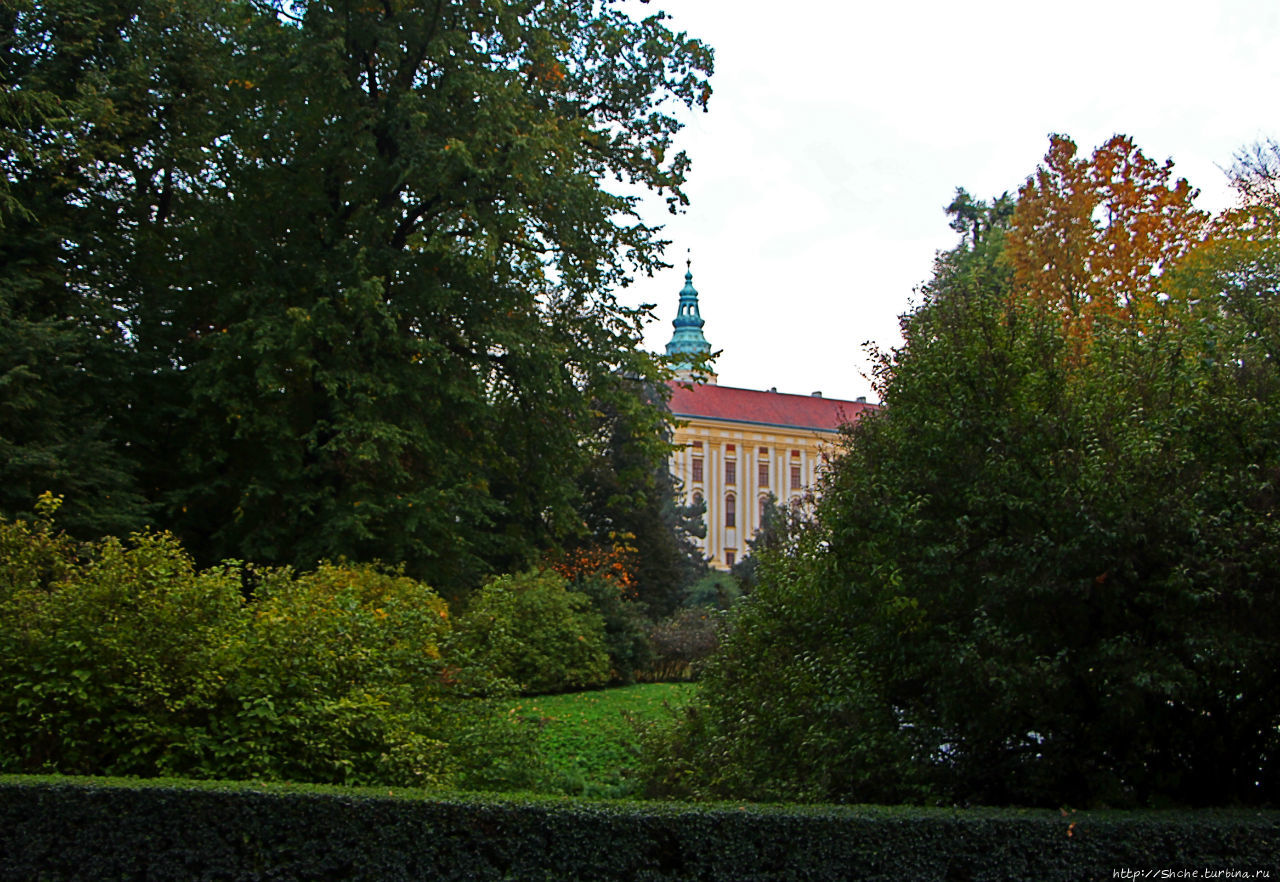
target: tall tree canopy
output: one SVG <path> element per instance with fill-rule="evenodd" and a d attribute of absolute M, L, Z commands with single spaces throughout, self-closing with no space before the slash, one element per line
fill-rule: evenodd
<path fill-rule="evenodd" d="M 921 307 L 904 319 L 905 344 L 879 366 L 884 410 L 858 424 L 822 488 L 816 528 L 762 560 L 761 579 L 703 684 L 709 703 L 686 732 L 688 755 L 667 782 L 712 794 L 856 801 L 928 801 L 1086 806 L 1271 803 L 1280 797 L 1280 424 L 1280 339 L 1275 212 L 1262 206 L 1222 219 L 1208 238 L 1188 187 L 1119 138 L 1083 161 L 1067 139 L 1055 138 L 1044 164 L 1021 190 L 1012 218 L 1000 206 L 961 200 L 981 231 L 941 257 Z"/>
<path fill-rule="evenodd" d="M 22 126 L 22 139 L 0 141 L 6 171 L 3 306 L 49 332 L 28 357 L 6 348 L 0 437 L 54 462 L 63 436 L 100 438 L 107 448 L 86 464 L 64 459 L 39 480 L 89 511 L 129 499 L 117 521 L 155 518 L 173 527 L 205 561 L 228 556 L 302 565 L 330 555 L 402 561 L 440 586 L 468 584 L 483 569 L 507 569 L 581 524 L 574 478 L 598 451 L 586 441 L 593 401 L 623 394 L 621 376 L 655 376 L 655 363 L 636 349 L 642 312 L 622 307 L 610 292 L 632 275 L 660 266 L 662 239 L 637 213 L 638 193 L 656 190 L 677 207 L 689 160 L 673 148 L 678 108 L 706 106 L 711 54 L 702 44 L 668 28 L 662 12 L 636 19 L 616 0 L 364 2 L 30 0 L 9 5 L 3 54 L 6 116 Z M 63 400 L 50 378 L 32 387 L 67 402 L 48 427 L 24 434 L 12 408 L 41 411 L 11 390 L 41 363 L 58 366 L 77 393 Z M 47 98 L 53 113 L 15 104 L 13 97 Z M 31 504 L 5 496 L 6 509 Z"/>

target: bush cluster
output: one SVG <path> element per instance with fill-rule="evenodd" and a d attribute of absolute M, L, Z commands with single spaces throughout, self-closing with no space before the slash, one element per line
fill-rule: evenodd
<path fill-rule="evenodd" d="M 684 679 L 695 679 L 700 672 L 702 662 L 717 648 L 723 615 L 713 607 L 693 606 L 682 608 L 656 624 L 650 633 L 653 661 L 649 673 L 652 679 L 664 681 Z"/>
<path fill-rule="evenodd" d="M 535 570 L 492 580 L 480 589 L 456 623 L 451 646 L 462 663 L 484 674 L 485 682 L 504 681 L 523 694 L 544 694 L 644 681 L 694 680 L 717 645 L 724 617 L 716 606 L 697 604 L 678 608 L 672 614 L 655 621 L 647 616 L 642 605 L 624 598 L 616 584 L 606 579 L 590 577 L 569 583 L 554 570 Z M 719 591 L 722 598 L 732 586 L 731 576 L 721 576 L 729 586 Z"/>
<path fill-rule="evenodd" d="M 717 646 L 724 612 L 743 597 L 739 579 L 729 573 L 692 573 L 686 584 L 671 592 L 670 602 L 655 602 L 643 583 L 635 549 L 618 540 L 611 545 L 591 545 L 547 558 L 547 566 L 564 577 L 570 590 L 586 597 L 604 625 L 604 644 L 609 664 L 608 682 L 616 684 L 697 679 L 703 662 Z M 639 599 L 650 595 L 649 603 Z"/>
<path fill-rule="evenodd" d="M 474 593 L 458 617 L 431 588 L 400 573 L 366 564 L 326 563 L 306 573 L 235 562 L 201 570 L 174 536 L 156 531 L 80 544 L 53 526 L 60 499 L 45 495 L 29 520 L 0 520 L 0 772 L 159 776 L 317 782 L 443 785 L 496 789 L 538 786 L 549 773 L 531 745 L 537 733 L 495 709 L 494 702 L 511 695 L 563 692 L 643 679 L 690 677 L 715 644 L 718 613 L 704 606 L 684 609 L 656 624 L 610 580 L 597 573 L 571 582 L 551 568 L 493 578 Z"/>
<path fill-rule="evenodd" d="M 306 574 L 233 563 L 201 571 L 169 533 L 144 533 L 80 546 L 54 530 L 50 518 L 57 501 L 45 498 L 33 522 L 0 520 L 0 770 L 4 771 L 403 784 L 498 784 L 495 767 L 518 786 L 533 772 L 514 760 L 522 735 L 489 712 L 484 699 L 464 698 L 445 654 L 453 629 L 447 605 L 428 587 L 402 575 L 368 566 L 326 564 Z M 468 694 L 499 694 L 502 689 L 480 670 L 467 673 Z"/>

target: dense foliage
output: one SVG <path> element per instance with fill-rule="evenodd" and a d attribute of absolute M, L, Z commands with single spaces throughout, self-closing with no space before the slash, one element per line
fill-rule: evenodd
<path fill-rule="evenodd" d="M 828 807 L 692 806 L 614 801 L 501 799 L 451 794 L 321 788 L 241 787 L 171 782 L 0 779 L 0 880 L 186 882 L 198 867 L 227 878 L 414 880 L 588 879 L 603 882 L 795 882 L 812 879 L 887 882 L 898 879 L 1051 882 L 1117 878 L 1123 872 L 1199 873 L 1202 879 L 1277 872 L 1277 812 L 1085 812 Z"/>
<path fill-rule="evenodd" d="M 651 405 L 659 405 L 663 399 L 651 385 L 633 384 L 634 396 L 600 404 L 598 439 L 605 454 L 592 459 L 580 480 L 583 497 L 583 516 L 596 530 L 596 538 L 624 539 L 634 551 L 628 563 L 627 599 L 641 604 L 650 619 L 669 615 L 681 602 L 681 591 L 708 571 L 705 556 L 694 540 L 706 536 L 705 503 L 683 505 L 681 489 L 672 475 L 667 455 L 671 449 L 670 414 L 664 412 L 666 419 L 655 419 Z"/>
<path fill-rule="evenodd" d="M 476 593 L 458 620 L 454 645 L 466 665 L 486 672 L 491 678 L 507 680 L 523 693 L 555 692 L 603 685 L 610 680 L 610 663 L 605 641 L 604 622 L 592 605 L 591 597 L 569 589 L 563 577 L 551 570 L 535 570 L 490 580 Z"/>
<path fill-rule="evenodd" d="M 1044 164 L 1011 201 L 984 204 L 962 194 L 951 207 L 963 243 L 941 257 L 920 306 L 904 319 L 905 346 L 881 362 L 883 409 L 848 432 L 844 454 L 823 485 L 816 527 L 791 538 L 784 551 L 764 554 L 758 583 L 703 683 L 708 705 L 675 734 L 659 791 L 768 798 L 1093 806 L 1264 804 L 1280 801 L 1280 476 L 1280 206 L 1256 201 L 1213 222 L 1194 210 L 1192 189 L 1119 137 L 1082 159 L 1066 138 L 1055 138 Z"/>
<path fill-rule="evenodd" d="M 53 529 L 48 518 L 57 501 L 47 496 L 35 522 L 0 520 L 0 770 L 9 771 L 361 783 L 524 786 L 535 770 L 527 758 L 521 765 L 522 737 L 482 699 L 470 698 L 484 672 L 468 671 L 466 693 L 451 685 L 444 649 L 452 629 L 447 607 L 428 587 L 404 576 L 363 566 L 326 565 L 304 574 L 232 564 L 199 571 L 172 535 L 151 533 L 81 545 Z M 245 584 L 254 585 L 252 600 L 242 598 Z"/>
<path fill-rule="evenodd" d="M 636 19 L 613 0 L 390 2 L 19 0 L 0 10 L 0 168 L 0 513 L 16 516 L 46 489 L 66 496 L 67 525 L 86 538 L 157 523 L 174 530 L 203 566 L 230 557 L 309 568 L 323 558 L 397 561 L 450 596 L 475 586 L 486 573 L 513 571 L 584 528 L 578 479 L 604 451 L 594 417 L 602 403 L 627 402 L 633 378 L 658 380 L 655 361 L 637 348 L 643 312 L 622 307 L 610 293 L 632 274 L 660 267 L 660 234 L 637 216 L 637 194 L 650 189 L 679 206 L 688 159 L 673 148 L 677 110 L 707 103 L 710 50 L 668 27 L 661 11 Z"/>

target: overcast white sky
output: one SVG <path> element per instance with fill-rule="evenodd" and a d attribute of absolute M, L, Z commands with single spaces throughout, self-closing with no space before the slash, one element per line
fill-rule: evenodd
<path fill-rule="evenodd" d="M 646 346 L 661 352 L 669 339 L 688 248 L 709 342 L 723 353 L 717 364 L 721 384 L 841 398 L 874 397 L 864 340 L 889 348 L 900 343 L 897 321 L 931 271 L 933 255 L 956 242 L 943 211 L 959 185 L 982 199 L 1017 189 L 1044 156 L 1050 132 L 1068 134 L 1086 154 L 1115 133 L 1129 134 L 1150 158 L 1175 161 L 1175 172 L 1201 190 L 1200 206 L 1215 211 L 1231 203 L 1222 171 L 1239 148 L 1280 133 L 1280 4 L 1273 0 L 1073 0 L 1069 3 L 997 2 L 835 2 L 831 0 L 658 0 L 634 10 L 667 9 L 673 26 L 715 47 L 716 64 L 710 113 L 692 115 L 680 142 L 693 159 L 687 214 L 667 221 L 668 260 L 678 266 L 621 292 L 625 303 L 656 302 L 658 320 L 647 329 Z"/>

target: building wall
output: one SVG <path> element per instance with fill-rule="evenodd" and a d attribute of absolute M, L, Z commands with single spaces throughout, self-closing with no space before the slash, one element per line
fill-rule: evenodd
<path fill-rule="evenodd" d="M 833 431 L 772 426 L 696 417 L 683 417 L 672 438 L 678 447 L 671 459 L 672 474 L 681 482 L 687 502 L 701 496 L 706 502 L 707 536 L 701 543 L 714 568 L 725 570 L 748 553 L 747 542 L 761 526 L 761 504 L 771 492 L 782 505 L 803 499 L 834 449 L 839 435 Z M 734 508 L 732 519 L 727 511 L 730 494 Z M 733 463 L 732 474 L 727 474 L 727 463 Z M 760 482 L 762 467 L 767 481 Z"/>

